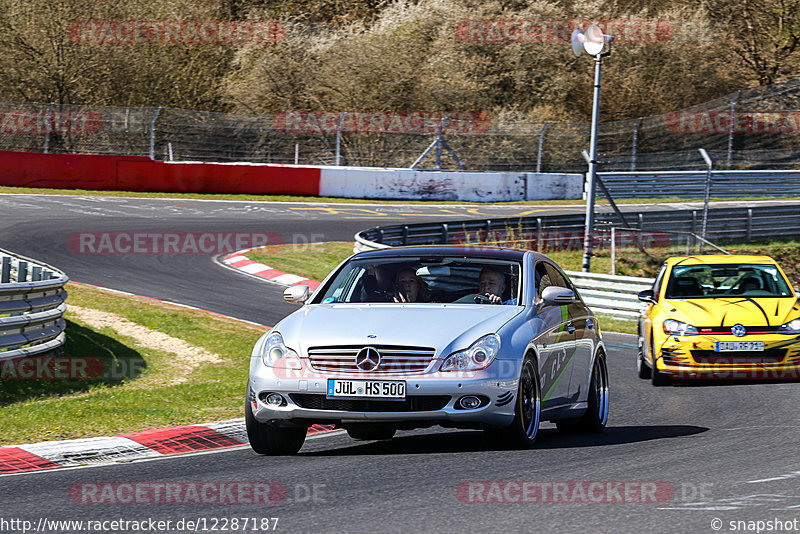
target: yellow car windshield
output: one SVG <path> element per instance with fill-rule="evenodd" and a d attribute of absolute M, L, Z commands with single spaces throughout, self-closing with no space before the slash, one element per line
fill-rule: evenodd
<path fill-rule="evenodd" d="M 774 298 L 791 297 L 792 293 L 787 283 L 775 265 L 765 264 L 727 264 L 705 265 L 676 265 L 672 270 L 666 292 L 666 298 L 712 298 L 725 297 Z"/>

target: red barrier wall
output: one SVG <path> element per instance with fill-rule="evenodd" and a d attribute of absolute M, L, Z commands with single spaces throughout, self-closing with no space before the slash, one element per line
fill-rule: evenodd
<path fill-rule="evenodd" d="M 71 155 L 0 151 L 0 185 L 24 187 L 71 189 L 162 192 L 224 193 L 319 195 L 320 169 L 259 164 L 173 163 L 153 161 L 146 157 L 106 155 Z"/>

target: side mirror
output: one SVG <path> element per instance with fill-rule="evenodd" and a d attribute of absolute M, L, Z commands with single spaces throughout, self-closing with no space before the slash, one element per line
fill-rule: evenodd
<path fill-rule="evenodd" d="M 652 289 L 648 289 L 642 291 L 637 294 L 638 298 L 641 302 L 647 303 L 651 303 L 655 304 L 656 302 L 655 296 Z"/>
<path fill-rule="evenodd" d="M 310 293 L 310 287 L 306 285 L 297 285 L 295 286 L 291 286 L 285 289 L 284 294 L 284 300 L 288 302 L 302 305 L 308 300 Z"/>
<path fill-rule="evenodd" d="M 572 304 L 576 298 L 574 292 L 570 289 L 558 286 L 549 286 L 542 291 L 542 303 L 546 305 L 552 305 L 556 306 Z"/>

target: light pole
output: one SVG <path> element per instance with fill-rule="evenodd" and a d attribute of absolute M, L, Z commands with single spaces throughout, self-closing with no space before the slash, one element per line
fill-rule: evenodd
<path fill-rule="evenodd" d="M 597 139 L 598 129 L 602 58 L 610 55 L 613 36 L 604 35 L 599 27 L 591 24 L 584 35 L 577 27 L 573 32 L 571 42 L 573 52 L 578 58 L 584 51 L 594 58 L 595 62 L 593 93 L 593 102 L 590 143 L 588 181 L 584 245 L 584 253 L 582 263 L 582 272 L 589 272 L 591 259 L 595 193 L 597 158 Z"/>

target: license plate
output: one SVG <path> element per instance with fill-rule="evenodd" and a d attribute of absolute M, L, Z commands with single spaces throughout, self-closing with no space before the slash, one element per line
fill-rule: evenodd
<path fill-rule="evenodd" d="M 351 380 L 343 379 L 328 379 L 327 384 L 327 397 L 332 398 L 350 397 L 373 398 L 405 399 L 406 391 L 406 381 L 400 381 Z"/>
<path fill-rule="evenodd" d="M 715 351 L 718 352 L 726 352 L 745 351 L 760 352 L 764 351 L 764 341 L 717 341 Z"/>

